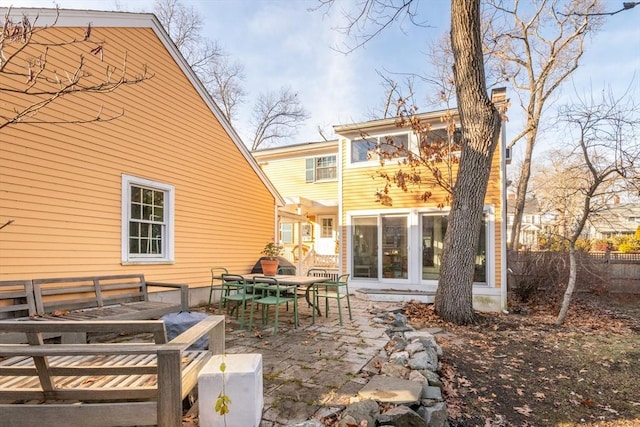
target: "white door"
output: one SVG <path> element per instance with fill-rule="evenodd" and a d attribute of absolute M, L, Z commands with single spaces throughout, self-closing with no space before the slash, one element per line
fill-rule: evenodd
<path fill-rule="evenodd" d="M 337 236 L 336 229 L 336 216 L 319 216 L 317 218 L 318 228 L 317 226 L 316 247 L 315 249 L 318 254 L 325 255 L 334 255 L 336 252 L 336 240 Z"/>

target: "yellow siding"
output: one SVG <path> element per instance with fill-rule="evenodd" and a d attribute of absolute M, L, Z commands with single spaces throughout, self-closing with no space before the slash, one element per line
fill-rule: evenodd
<path fill-rule="evenodd" d="M 122 87 L 110 94 L 84 94 L 64 99 L 38 114 L 39 119 L 81 120 L 94 115 L 102 107 L 104 117 L 124 110 L 124 116 L 109 122 L 82 124 L 21 124 L 0 129 L 0 225 L 11 219 L 15 222 L 0 231 L 0 280 L 38 277 L 142 272 L 151 280 L 175 281 L 197 285 L 209 284 L 209 266 L 222 264 L 234 271 L 247 272 L 259 256 L 264 243 L 272 238 L 274 227 L 274 198 L 150 28 L 99 28 L 93 27 L 92 39 L 105 41 L 105 61 L 117 67 L 126 51 L 130 75 L 139 73 L 145 63 L 152 78 L 134 86 Z M 175 185 L 175 265 L 121 265 L 121 174 L 126 174 Z M 53 65 L 61 69 L 72 69 L 80 52 L 72 49 L 61 56 L 50 56 Z M 55 28 L 46 34 L 51 40 L 77 37 L 85 29 Z M 93 73 L 100 74 L 105 67 L 92 55 L 83 51 Z M 22 102 L 16 95 L 0 101 L 0 114 Z"/>
<path fill-rule="evenodd" d="M 345 226 L 348 212 L 358 210 L 388 210 L 401 208 L 426 207 L 436 207 L 438 202 L 442 201 L 445 195 L 444 190 L 437 188 L 428 188 L 433 194 L 431 199 L 425 203 L 420 200 L 420 195 L 424 188 L 419 191 L 404 192 L 394 186 L 389 193 L 393 200 L 393 205 L 389 207 L 376 202 L 375 197 L 376 189 L 383 188 L 385 180 L 375 176 L 375 170 L 380 167 L 348 167 L 348 140 L 343 140 L 341 158 L 343 170 L 341 183 L 343 192 L 342 203 L 342 227 L 341 232 L 343 248 L 346 248 L 348 234 Z M 495 273 L 494 282 L 497 287 L 501 287 L 501 206 L 502 202 L 500 172 L 500 156 L 498 148 L 494 155 L 491 172 L 484 204 L 493 205 L 495 210 Z M 342 257 L 342 266 L 347 265 L 347 253 L 343 250 Z M 387 170 L 393 171 L 398 166 L 386 165 Z"/>
<path fill-rule="evenodd" d="M 271 160 L 262 165 L 262 169 L 283 197 L 293 197 L 302 196 L 308 199 L 315 200 L 337 200 L 338 196 L 338 184 L 337 180 L 331 181 L 305 182 L 305 157 L 296 157 L 287 159 Z"/>

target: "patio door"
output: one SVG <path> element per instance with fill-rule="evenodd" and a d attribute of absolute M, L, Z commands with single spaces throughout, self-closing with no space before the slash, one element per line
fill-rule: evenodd
<path fill-rule="evenodd" d="M 336 217 L 332 215 L 318 215 L 317 220 L 318 225 L 316 245 L 315 249 L 318 254 L 325 255 L 332 255 L 336 254 L 336 241 L 337 237 L 336 230 Z"/>

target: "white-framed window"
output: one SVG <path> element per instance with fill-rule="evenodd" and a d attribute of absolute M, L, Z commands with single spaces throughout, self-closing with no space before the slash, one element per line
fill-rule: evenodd
<path fill-rule="evenodd" d="M 384 153 L 398 158 L 402 154 L 394 155 L 397 151 L 405 151 L 409 149 L 409 133 L 400 133 L 402 134 L 385 135 L 360 139 L 355 139 L 351 141 L 351 163 L 357 163 L 366 162 L 379 159 L 380 157 L 379 153 Z"/>
<path fill-rule="evenodd" d="M 323 156 L 306 159 L 305 178 L 306 182 L 313 182 L 318 181 L 333 180 L 337 179 L 337 164 L 335 155 L 330 155 L 328 156 Z"/>
<path fill-rule="evenodd" d="M 122 179 L 122 237 L 122 264 L 166 263 L 174 261 L 174 210 L 175 188 L 171 185 L 123 174 Z"/>
<path fill-rule="evenodd" d="M 280 226 L 280 242 L 286 244 L 294 243 L 293 242 L 293 224 L 291 223 L 281 223 Z"/>
<path fill-rule="evenodd" d="M 444 246 L 444 238 L 448 223 L 448 211 L 432 208 L 425 208 L 418 210 L 397 209 L 381 211 L 375 210 L 352 211 L 347 214 L 347 228 L 350 233 L 347 244 L 348 267 L 354 278 L 380 281 L 391 280 L 395 281 L 408 280 L 422 283 L 426 286 L 436 286 L 440 276 L 441 258 Z M 484 207 L 483 218 L 474 265 L 474 286 L 495 286 L 495 219 L 492 206 L 488 205 Z"/>
<path fill-rule="evenodd" d="M 332 238 L 333 236 L 333 219 L 332 217 L 328 217 L 326 218 L 322 218 L 321 223 L 320 237 L 323 238 Z"/>

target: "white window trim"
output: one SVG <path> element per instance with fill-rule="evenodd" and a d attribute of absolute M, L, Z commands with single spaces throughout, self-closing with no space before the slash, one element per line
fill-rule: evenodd
<path fill-rule="evenodd" d="M 353 271 L 353 242 L 351 230 L 353 225 L 353 217 L 370 216 L 377 216 L 379 221 L 381 216 L 407 215 L 409 229 L 408 240 L 409 244 L 408 251 L 410 262 L 408 279 L 378 279 L 362 278 L 354 279 L 362 282 L 383 283 L 387 281 L 395 281 L 402 283 L 418 281 L 422 286 L 437 286 L 437 280 L 426 280 L 422 279 L 420 263 L 421 259 L 414 253 L 414 248 L 420 248 L 421 244 L 418 240 L 420 236 L 418 232 L 411 232 L 419 227 L 419 217 L 423 214 L 439 214 L 448 215 L 449 210 L 429 207 L 415 209 L 363 210 L 349 211 L 346 216 L 346 226 L 349 231 L 347 238 L 347 271 Z M 495 280 L 495 264 L 496 254 L 494 249 L 496 240 L 495 231 L 495 207 L 491 205 L 484 205 L 483 210 L 485 217 L 486 247 L 486 282 L 473 282 L 474 289 L 485 289 L 494 288 L 498 285 Z"/>
<path fill-rule="evenodd" d="M 306 176 L 304 181 L 308 184 L 319 183 L 334 182 L 338 181 L 338 161 L 339 159 L 337 154 L 325 154 L 323 155 L 318 155 L 304 158 L 306 160 L 313 160 L 313 180 L 306 180 Z M 336 171 L 336 177 L 332 178 L 318 179 L 317 174 L 318 167 L 317 166 L 317 159 L 321 158 L 325 158 L 328 157 L 335 157 L 335 163 L 334 167 Z M 305 172 L 306 174 L 306 167 Z"/>
<path fill-rule="evenodd" d="M 348 140 L 348 161 L 347 166 L 350 168 L 380 166 L 380 162 L 379 158 L 364 161 L 354 162 L 352 155 L 352 144 L 354 141 L 369 140 L 375 139 L 378 145 L 381 139 L 388 136 L 407 135 L 408 150 L 415 151 L 417 147 L 415 140 L 415 133 L 406 130 L 401 132 L 387 132 L 371 135 L 366 138 L 354 138 Z M 387 162 L 398 161 L 404 159 L 404 157 L 399 157 L 387 161 Z"/>
<path fill-rule="evenodd" d="M 121 265 L 157 264 L 172 264 L 175 260 L 175 248 L 174 244 L 175 218 L 174 212 L 175 208 L 175 187 L 172 185 L 124 174 L 122 174 L 121 201 Z M 166 250 L 166 255 L 159 257 L 138 257 L 129 255 L 129 232 L 131 185 L 137 185 L 143 187 L 147 187 L 167 192 L 167 197 L 165 203 L 165 214 L 167 215 Z"/>

